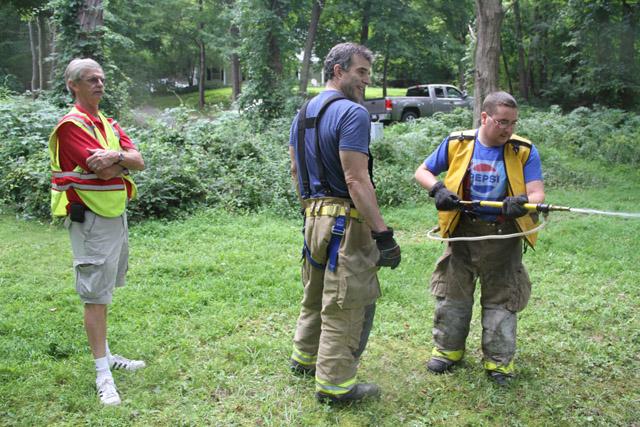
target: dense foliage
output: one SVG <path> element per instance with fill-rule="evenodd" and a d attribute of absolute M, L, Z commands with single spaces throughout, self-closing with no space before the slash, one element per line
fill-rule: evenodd
<path fill-rule="evenodd" d="M 104 25 L 88 37 L 78 29 L 77 8 L 87 0 L 12 0 L 0 4 L 0 83 L 19 90 L 28 89 L 31 75 L 29 41 L 36 45 L 39 38 L 45 45 L 38 56 L 46 75 L 60 88 L 60 69 L 72 56 L 83 52 L 105 61 L 112 95 L 105 103 L 106 109 L 118 112 L 130 92 L 136 103 L 144 102 L 151 94 L 187 86 L 195 91 L 198 79 L 205 76 L 207 85 L 230 84 L 232 74 L 243 79 L 241 105 L 252 115 L 267 118 L 288 116 L 294 103 L 283 88 L 297 78 L 300 66 L 299 58 L 306 41 L 313 0 L 203 0 L 103 1 Z M 639 66 L 640 2 L 625 0 L 552 0 L 541 2 L 530 0 L 502 1 L 504 17 L 500 35 L 501 45 L 499 86 L 534 105 L 559 105 L 566 111 L 595 103 L 616 108 L 637 109 L 640 90 L 640 71 Z M 373 84 L 403 87 L 417 83 L 455 83 L 473 94 L 473 52 L 477 35 L 474 0 L 453 0 L 376 2 L 372 0 L 333 0 L 325 2 L 313 51 L 320 61 L 334 44 L 344 41 L 354 41 L 367 45 L 375 54 Z M 206 76 L 198 75 L 201 43 L 205 54 Z M 238 55 L 240 72 L 233 74 L 230 57 Z M 58 67 L 58 74 L 46 72 L 54 62 Z M 314 78 L 320 81 L 316 62 Z"/>
<path fill-rule="evenodd" d="M 205 118 L 191 109 L 166 110 L 163 117 L 142 127 L 123 126 L 143 153 L 147 169 L 134 175 L 140 191 L 139 198 L 129 207 L 132 218 L 172 218 L 200 207 L 222 207 L 230 211 L 270 209 L 295 214 L 297 204 L 289 173 L 288 140 L 290 119 L 273 120 L 259 132 L 254 123 L 231 112 L 223 113 L 213 120 Z M 591 163 L 602 162 L 640 167 L 640 116 L 619 110 L 579 108 L 566 115 L 557 107 L 546 110 L 524 109 L 517 134 L 530 138 L 539 148 L 542 156 L 546 183 L 550 186 L 575 187 L 592 186 L 606 181 L 606 176 L 592 172 Z M 28 217 L 49 218 L 49 166 L 47 146 L 48 135 L 64 111 L 44 101 L 34 101 L 5 93 L 0 101 L 0 133 L 5 136 L 0 152 L 7 165 L 0 171 L 0 205 Z M 459 110 L 450 114 L 441 114 L 409 124 L 400 124 L 385 128 L 385 137 L 371 146 L 375 161 L 374 177 L 380 204 L 390 206 L 425 199 L 425 194 L 414 182 L 413 171 L 450 131 L 469 128 L 470 111 Z"/>

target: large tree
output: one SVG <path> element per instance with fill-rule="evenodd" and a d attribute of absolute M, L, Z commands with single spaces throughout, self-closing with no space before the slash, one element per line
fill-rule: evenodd
<path fill-rule="evenodd" d="M 500 0 L 476 0 L 477 32 L 477 37 L 475 57 L 474 114 L 474 127 L 480 126 L 480 116 L 482 105 L 486 95 L 498 89 L 500 49 L 500 33 L 501 25 L 504 14 L 503 8 Z"/>
<path fill-rule="evenodd" d="M 293 71 L 297 68 L 295 53 L 288 30 L 290 23 L 287 19 L 289 14 L 284 0 L 238 0 L 241 14 L 240 21 L 240 30 L 243 42 L 242 47 L 242 60 L 246 67 L 248 81 L 243 90 L 240 100 L 241 111 L 261 119 L 268 119 L 290 114 L 287 107 L 287 101 L 291 96 Z"/>
<path fill-rule="evenodd" d="M 309 74 L 309 69 L 311 61 L 311 57 L 313 52 L 313 47 L 315 43 L 317 28 L 320 20 L 320 16 L 324 5 L 324 0 L 312 0 L 313 5 L 312 6 L 311 16 L 304 49 L 300 75 L 299 92 L 302 96 L 306 96 Z"/>

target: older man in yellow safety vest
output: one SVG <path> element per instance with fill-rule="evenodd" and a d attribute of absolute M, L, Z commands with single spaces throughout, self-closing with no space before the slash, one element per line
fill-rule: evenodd
<path fill-rule="evenodd" d="M 65 223 L 70 235 L 76 275 L 76 290 L 84 304 L 84 324 L 97 372 L 96 386 L 100 400 L 104 405 L 119 405 L 120 399 L 110 369 L 136 370 L 145 366 L 144 361 L 128 359 L 110 352 L 107 342 L 107 307 L 111 302 L 114 288 L 124 285 L 128 262 L 128 233 L 126 213 L 127 201 L 136 195 L 136 187 L 128 171 L 145 169 L 143 158 L 126 134 L 116 122 L 102 114 L 98 107 L 105 90 L 105 75 L 100 65 L 92 59 L 74 59 L 68 65 L 64 74 L 66 86 L 75 99 L 75 105 L 59 122 L 50 136 L 49 145 L 52 173 L 51 205 L 53 216 L 66 217 Z"/>

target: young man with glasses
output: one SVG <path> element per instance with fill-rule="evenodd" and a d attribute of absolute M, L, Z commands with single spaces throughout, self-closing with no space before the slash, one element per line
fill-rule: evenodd
<path fill-rule="evenodd" d="M 542 203 L 545 197 L 539 153 L 531 142 L 513 133 L 518 120 L 518 107 L 514 98 L 506 92 L 495 92 L 488 95 L 483 103 L 480 129 L 451 133 L 417 170 L 415 176 L 418 183 L 428 190 L 438 210 L 440 233 L 444 238 L 488 236 L 486 240 L 448 242 L 444 254 L 437 262 L 431 281 L 431 290 L 436 300 L 433 334 L 435 346 L 427 366 L 429 371 L 438 374 L 448 371 L 463 358 L 471 318 L 476 278 L 480 280 L 481 288 L 483 365 L 489 377 L 499 385 L 506 385 L 514 373 L 517 313 L 525 308 L 531 292 L 531 285 L 528 274 L 522 262 L 523 238 L 491 239 L 491 235 L 504 235 L 532 230 L 535 226 L 538 218 L 524 207 L 525 203 Z M 463 209 L 459 201 L 501 201 L 503 208 L 477 207 Z M 535 233 L 524 236 L 524 243 L 533 247 L 537 238 Z M 446 170 L 446 175 L 442 182 L 436 178 Z"/>

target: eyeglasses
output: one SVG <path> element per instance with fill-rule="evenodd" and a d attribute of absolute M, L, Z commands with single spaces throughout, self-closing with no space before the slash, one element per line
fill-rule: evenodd
<path fill-rule="evenodd" d="M 492 119 L 497 126 L 501 129 L 506 129 L 510 127 L 515 128 L 517 125 L 517 121 L 512 122 L 508 120 L 504 119 L 505 120 L 496 120 L 492 117 L 490 116 L 486 116 Z"/>
<path fill-rule="evenodd" d="M 106 82 L 106 81 L 104 77 L 97 77 L 96 76 L 86 79 L 80 79 L 92 85 L 97 85 L 100 81 L 104 86 Z"/>

